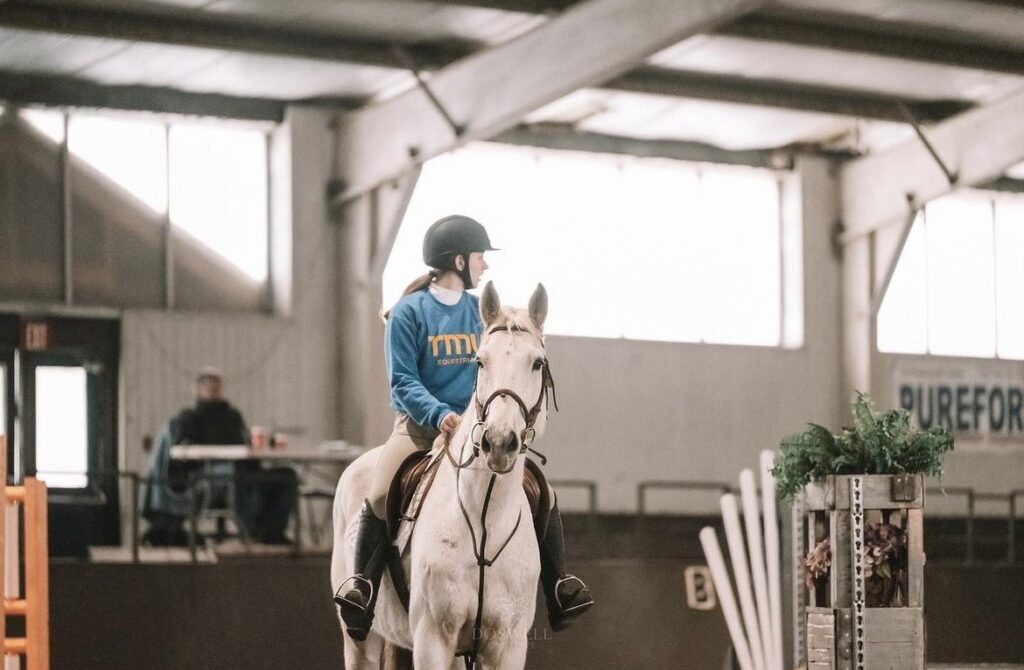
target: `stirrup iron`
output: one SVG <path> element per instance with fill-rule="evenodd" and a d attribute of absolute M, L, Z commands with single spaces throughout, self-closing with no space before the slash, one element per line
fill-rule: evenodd
<path fill-rule="evenodd" d="M 370 605 L 374 600 L 375 589 L 372 580 L 367 578 L 360 574 L 356 574 L 348 578 L 339 588 L 333 599 L 338 606 L 343 608 L 347 606 L 365 612 L 369 609 Z M 363 594 L 363 590 L 359 588 L 363 583 L 368 587 L 369 595 L 366 599 L 366 604 L 364 605 L 346 596 L 355 591 L 362 599 Z"/>
<path fill-rule="evenodd" d="M 593 600 L 589 593 L 589 590 L 581 579 L 573 575 L 568 575 L 556 581 L 555 590 L 555 594 L 563 616 L 569 617 L 577 615 L 594 604 Z M 573 582 L 579 584 L 579 588 L 573 594 L 574 598 L 583 593 L 586 593 L 586 601 L 566 607 L 567 603 L 563 603 L 559 595 L 559 590 L 564 584 Z"/>

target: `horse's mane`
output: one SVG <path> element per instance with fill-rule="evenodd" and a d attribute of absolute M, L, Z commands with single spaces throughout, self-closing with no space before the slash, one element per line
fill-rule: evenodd
<path fill-rule="evenodd" d="M 543 343 L 543 334 L 541 330 L 530 316 L 527 310 L 508 306 L 502 306 L 498 318 L 489 325 L 487 331 L 497 326 L 507 326 L 509 329 L 525 331 L 536 337 L 539 342 Z"/>

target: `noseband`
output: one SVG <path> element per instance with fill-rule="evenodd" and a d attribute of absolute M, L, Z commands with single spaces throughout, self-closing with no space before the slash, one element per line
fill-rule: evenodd
<path fill-rule="evenodd" d="M 534 425 L 542 409 L 547 407 L 548 389 L 551 388 L 551 396 L 557 412 L 558 408 L 553 379 L 546 356 L 542 361 L 541 371 L 542 375 L 542 386 L 536 402 L 529 408 L 520 396 L 513 390 L 506 388 L 499 389 L 490 394 L 485 401 L 481 402 L 474 382 L 473 398 L 476 406 L 477 420 L 470 433 L 470 440 L 473 445 L 473 455 L 469 461 L 478 457 L 481 448 L 482 432 L 491 405 L 496 399 L 505 397 L 515 401 L 527 425 L 519 435 L 521 445 L 518 453 L 522 454 L 530 450 L 536 435 Z M 488 331 L 487 336 L 496 332 L 523 333 L 530 332 L 517 326 L 500 325 Z M 547 458 L 535 451 L 542 460 L 545 463 Z"/>

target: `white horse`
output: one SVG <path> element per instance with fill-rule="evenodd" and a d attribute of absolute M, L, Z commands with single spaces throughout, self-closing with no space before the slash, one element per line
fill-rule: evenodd
<path fill-rule="evenodd" d="M 347 670 L 377 668 L 385 642 L 411 650 L 417 670 L 432 670 L 452 667 L 456 653 L 474 652 L 480 669 L 522 669 L 525 663 L 529 631 L 533 624 L 540 567 L 538 545 L 523 484 L 524 458 L 520 456 L 545 427 L 547 370 L 542 330 L 547 311 L 547 292 L 539 284 L 525 310 L 501 306 L 494 285 L 487 283 L 480 304 L 484 330 L 477 353 L 479 366 L 474 396 L 444 454 L 429 495 L 423 503 L 403 564 L 409 577 L 410 605 L 408 613 L 403 609 L 387 570 L 382 581 L 373 626 L 365 642 L 354 642 L 343 632 Z M 340 478 L 334 503 L 334 542 L 331 571 L 332 593 L 350 576 L 358 516 L 381 446 L 357 458 Z M 484 573 L 483 606 L 476 634 L 480 575 Z M 477 558 L 484 539 L 483 562 L 495 561 L 482 569 Z M 444 450 L 443 438 L 438 438 L 433 451 Z"/>

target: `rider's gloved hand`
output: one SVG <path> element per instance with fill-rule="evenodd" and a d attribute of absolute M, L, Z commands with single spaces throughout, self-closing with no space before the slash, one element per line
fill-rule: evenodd
<path fill-rule="evenodd" d="M 439 430 L 444 436 L 446 441 L 449 441 L 456 431 L 459 424 L 459 416 L 453 412 L 449 412 L 442 420 L 439 426 Z"/>

